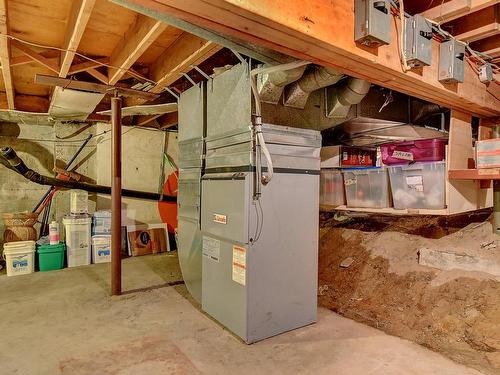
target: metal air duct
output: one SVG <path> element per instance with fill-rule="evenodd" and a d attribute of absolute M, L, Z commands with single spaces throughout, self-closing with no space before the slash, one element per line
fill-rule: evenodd
<path fill-rule="evenodd" d="M 371 84 L 367 81 L 352 77 L 350 77 L 341 87 L 335 88 L 337 87 L 328 88 L 326 95 L 326 117 L 336 119 L 343 120 L 347 118 L 351 106 L 355 104 L 359 104 L 369 91 Z"/>
<path fill-rule="evenodd" d="M 337 83 L 344 75 L 332 68 L 324 67 L 316 67 L 311 71 L 303 75 L 302 78 L 288 86 L 285 92 L 285 106 L 293 107 L 295 108 L 304 109 L 310 94 L 317 90 Z"/>
<path fill-rule="evenodd" d="M 277 104 L 284 90 L 286 85 L 296 81 L 302 77 L 306 68 L 305 65 L 293 69 L 277 71 L 270 73 L 259 74 L 257 83 L 259 96 L 261 101 L 266 103 Z"/>

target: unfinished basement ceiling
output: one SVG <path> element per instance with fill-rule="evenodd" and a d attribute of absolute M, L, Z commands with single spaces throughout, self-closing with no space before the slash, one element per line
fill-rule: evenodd
<path fill-rule="evenodd" d="M 0 81 L 0 108 L 30 112 L 49 113 L 53 117 L 63 119 L 69 118 L 84 120 L 93 112 L 100 101 L 98 95 L 86 94 L 84 99 L 72 90 L 56 90 L 52 87 L 34 84 L 34 75 L 39 74 L 131 88 L 135 83 L 154 82 L 158 84 L 151 90 L 159 94 L 168 86 L 193 69 L 192 65 L 201 64 L 219 51 L 222 47 L 161 22 L 135 12 L 106 0 L 29 0 L 9 0 L 3 10 L 5 15 L 0 25 L 9 36 L 0 46 L 1 65 L 11 69 L 3 69 Z M 106 109 L 107 101 L 102 105 L 99 110 Z"/>

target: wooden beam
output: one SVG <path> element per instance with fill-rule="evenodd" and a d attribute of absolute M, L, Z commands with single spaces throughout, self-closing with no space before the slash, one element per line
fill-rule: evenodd
<path fill-rule="evenodd" d="M 156 114 L 158 115 L 146 116 L 147 115 L 136 116 L 136 126 L 144 126 L 149 124 L 152 125 L 151 123 L 161 116 L 163 116 L 160 114 Z"/>
<path fill-rule="evenodd" d="M 500 56 L 500 37 L 496 36 L 493 36 L 470 44 L 472 49 L 482 52 L 492 57 L 495 57 Z"/>
<path fill-rule="evenodd" d="M 174 113 L 169 113 L 162 116 L 157 120 L 159 125 L 160 129 L 167 129 L 174 126 L 178 125 L 178 112 L 172 112 Z"/>
<path fill-rule="evenodd" d="M 35 77 L 34 83 L 42 85 L 55 86 L 72 89 L 91 92 L 102 93 L 107 93 L 111 94 L 117 91 L 119 95 L 140 97 L 146 100 L 153 100 L 157 98 L 157 94 L 126 88 L 107 85 L 89 82 L 66 79 L 58 77 L 36 74 Z"/>
<path fill-rule="evenodd" d="M 59 76 L 63 78 L 67 76 L 71 66 L 79 44 L 91 15 L 96 0 L 73 0 L 66 28 L 64 47 L 67 51 L 62 53 L 61 58 L 61 64 Z"/>
<path fill-rule="evenodd" d="M 445 24 L 443 28 L 450 31 L 457 39 L 468 42 L 472 42 L 496 35 L 500 33 L 500 26 L 498 14 L 498 6 L 492 6 L 473 13 L 469 15 Z"/>
<path fill-rule="evenodd" d="M 451 21 L 455 19 L 460 18 L 474 12 L 478 11 L 496 4 L 500 3 L 500 0 L 450 0 L 452 1 L 445 2 L 422 13 L 423 16 L 434 21 L 442 23 Z"/>
<path fill-rule="evenodd" d="M 72 75 L 81 72 L 87 71 L 90 69 L 97 68 L 101 66 L 103 66 L 103 64 L 109 64 L 109 57 L 106 57 L 98 59 L 93 59 L 96 61 L 92 61 L 88 60 L 80 63 L 74 64 L 71 67 L 68 72 L 68 75 Z"/>
<path fill-rule="evenodd" d="M 13 47 L 14 47 L 33 60 L 37 62 L 58 74 L 60 69 L 57 63 L 53 61 L 46 58 L 39 53 L 35 51 L 29 46 L 15 40 L 14 39 L 11 43 Z"/>
<path fill-rule="evenodd" d="M 110 65 L 121 68 L 119 69 L 109 68 L 109 84 L 113 85 L 118 82 L 125 73 L 161 34 L 169 25 L 142 15 L 138 15 L 134 24 L 126 33 L 114 50 L 110 58 Z"/>
<path fill-rule="evenodd" d="M 34 62 L 32 58 L 26 55 L 22 55 L 15 57 L 11 58 L 10 64 L 12 68 L 14 66 L 19 66 L 31 63 Z M 51 59 L 56 58 L 60 56 L 60 51 L 54 49 L 50 49 L 45 51 L 39 52 L 40 53 L 38 54 L 47 59 Z"/>
<path fill-rule="evenodd" d="M 94 68 L 92 68 L 87 70 L 87 73 L 91 75 L 95 78 L 97 79 L 101 82 L 107 85 L 108 83 L 108 76 L 102 73 L 96 69 Z"/>
<path fill-rule="evenodd" d="M 157 60 L 151 67 L 150 74 L 151 79 L 158 83 L 150 92 L 161 92 L 166 87 L 178 79 L 182 73 L 186 73 L 192 69 L 190 65 L 195 65 L 200 63 L 220 50 L 222 47 L 209 41 L 200 38 L 192 34 L 184 33 L 181 37 L 168 48 Z"/>
<path fill-rule="evenodd" d="M 392 43 L 373 50 L 354 43 L 354 16 L 352 0 L 310 0 L 306 2 L 283 0 L 214 0 L 210 1 L 198 0 L 161 0 L 161 3 L 153 0 L 113 0 L 113 1 L 164 20 L 174 17 L 227 37 L 239 40 L 244 43 L 266 47 L 297 58 L 334 68 L 343 73 L 372 82 L 372 83 L 451 108 L 463 111 L 483 117 L 498 116 L 500 112 L 500 102 L 486 90 L 469 64 L 465 64 L 465 76 L 463 84 L 444 84 L 438 81 L 439 42 L 433 41 L 433 62 L 431 66 L 408 72 L 403 71 L 400 61 L 398 43 L 397 22 L 391 22 L 392 34 Z"/>
<path fill-rule="evenodd" d="M 0 37 L 0 62 L 2 69 L 2 75 L 6 93 L 8 106 L 9 109 L 15 109 L 15 104 L 14 97 L 15 97 L 10 60 L 10 40 L 6 36 L 9 32 L 7 3 L 7 0 L 0 0 L 0 34 L 2 34 Z"/>

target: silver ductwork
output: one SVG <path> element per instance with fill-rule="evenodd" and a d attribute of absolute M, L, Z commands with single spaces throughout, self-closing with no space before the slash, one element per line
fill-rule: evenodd
<path fill-rule="evenodd" d="M 369 91 L 371 84 L 364 80 L 352 77 L 351 77 L 339 87 L 331 87 L 326 89 L 326 117 L 333 119 L 344 120 L 348 117 L 349 111 L 352 105 L 359 104 Z"/>
<path fill-rule="evenodd" d="M 270 73 L 259 74 L 257 83 L 260 100 L 267 103 L 277 104 L 285 88 L 285 86 L 300 79 L 304 73 L 306 67 L 305 65 L 289 70 L 277 71 Z"/>
<path fill-rule="evenodd" d="M 323 67 L 317 67 L 305 74 L 298 80 L 288 86 L 285 91 L 285 106 L 293 107 L 295 108 L 304 109 L 310 94 L 317 90 L 337 83 L 344 75 L 333 68 Z"/>

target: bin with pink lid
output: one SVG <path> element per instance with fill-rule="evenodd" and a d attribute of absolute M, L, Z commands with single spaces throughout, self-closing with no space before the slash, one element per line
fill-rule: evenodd
<path fill-rule="evenodd" d="M 434 139 L 419 140 L 409 141 L 389 143 L 380 146 L 382 157 L 382 162 L 386 165 L 395 165 L 408 164 L 414 162 L 433 162 L 445 160 L 445 150 L 447 143 L 447 139 L 436 138 Z"/>

